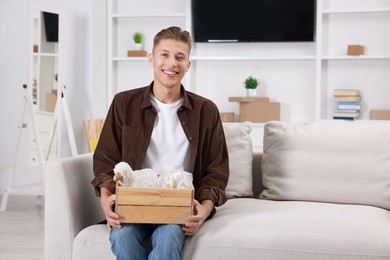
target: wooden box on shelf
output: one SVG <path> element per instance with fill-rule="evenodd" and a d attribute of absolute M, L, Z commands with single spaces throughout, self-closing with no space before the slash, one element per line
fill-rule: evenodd
<path fill-rule="evenodd" d="M 382 109 L 372 109 L 370 112 L 370 119 L 373 120 L 390 120 L 390 110 Z"/>
<path fill-rule="evenodd" d="M 235 117 L 235 114 L 232 112 L 221 112 L 220 115 L 222 122 L 233 122 Z"/>
<path fill-rule="evenodd" d="M 352 56 L 356 56 L 363 55 L 364 53 L 364 46 L 360 45 L 348 45 L 348 47 L 347 54 Z"/>
<path fill-rule="evenodd" d="M 147 51 L 145 50 L 128 50 L 127 55 L 129 57 L 146 57 L 147 55 Z"/>
<path fill-rule="evenodd" d="M 46 93 L 46 111 L 49 112 L 54 112 L 55 110 L 56 105 L 57 101 L 57 90 L 53 90 L 50 92 Z"/>
<path fill-rule="evenodd" d="M 121 223 L 137 223 L 170 224 L 185 224 L 188 216 L 192 214 L 193 209 L 194 189 L 170 188 L 137 188 L 121 186 L 117 184 L 116 189 L 116 202 L 115 211 L 120 217 Z"/>

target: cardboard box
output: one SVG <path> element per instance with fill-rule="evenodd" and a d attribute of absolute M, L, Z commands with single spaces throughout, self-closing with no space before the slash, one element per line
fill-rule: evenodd
<path fill-rule="evenodd" d="M 370 112 L 370 119 L 373 120 L 390 120 L 390 110 L 386 110 L 372 109 Z"/>
<path fill-rule="evenodd" d="M 147 55 L 147 54 L 146 50 L 128 50 L 127 56 L 130 57 L 146 57 Z"/>
<path fill-rule="evenodd" d="M 229 101 L 238 102 L 240 103 L 240 110 L 239 121 L 242 122 L 246 121 L 255 122 L 259 122 L 261 123 L 274 120 L 280 120 L 280 103 L 276 102 L 270 102 L 269 97 L 229 97 Z"/>
<path fill-rule="evenodd" d="M 280 120 L 280 103 L 278 102 L 240 102 L 240 114 L 239 118 L 240 122 L 248 121 L 253 122 L 261 122 L 261 123 L 274 120 Z"/>
<path fill-rule="evenodd" d="M 188 216 L 192 214 L 193 210 L 194 189 L 167 188 L 137 188 L 127 187 L 116 185 L 116 202 L 115 211 L 120 217 L 120 221 L 123 223 L 138 223 L 161 224 L 185 224 Z"/>
<path fill-rule="evenodd" d="M 55 110 L 56 105 L 57 101 L 57 90 L 53 90 L 49 93 L 46 93 L 46 111 L 50 112 L 54 112 Z"/>
<path fill-rule="evenodd" d="M 364 46 L 360 45 L 348 45 L 348 47 L 347 54 L 350 55 L 354 56 L 363 55 L 364 53 Z"/>
<path fill-rule="evenodd" d="M 233 122 L 235 118 L 235 114 L 232 112 L 221 112 L 220 115 L 222 122 Z"/>

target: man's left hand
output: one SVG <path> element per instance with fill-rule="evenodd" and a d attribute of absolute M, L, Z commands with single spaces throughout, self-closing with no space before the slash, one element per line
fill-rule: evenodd
<path fill-rule="evenodd" d="M 203 200 L 201 205 L 197 200 L 194 200 L 194 215 L 192 215 L 188 216 L 188 219 L 186 223 L 183 227 L 183 232 L 188 236 L 192 236 L 197 233 L 197 232 L 201 226 L 210 214 L 214 206 L 214 203 L 210 200 Z"/>

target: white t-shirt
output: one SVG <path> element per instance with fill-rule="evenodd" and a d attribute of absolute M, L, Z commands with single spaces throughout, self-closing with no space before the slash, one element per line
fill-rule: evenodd
<path fill-rule="evenodd" d="M 189 142 L 184 132 L 177 114 L 177 112 L 183 103 L 183 98 L 174 103 L 166 104 L 161 102 L 153 95 L 151 95 L 151 102 L 157 111 L 157 116 L 155 121 L 150 143 L 146 155 L 143 165 L 143 168 L 150 168 L 159 173 L 172 170 L 182 170 L 189 171 L 190 159 L 190 149 Z"/>

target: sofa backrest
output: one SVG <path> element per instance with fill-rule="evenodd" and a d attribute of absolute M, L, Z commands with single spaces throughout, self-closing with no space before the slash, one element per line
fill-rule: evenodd
<path fill-rule="evenodd" d="M 265 189 L 261 194 L 261 199 L 286 200 L 299 200 L 368 205 L 390 209 L 390 123 L 362 122 L 350 122 L 320 121 L 309 123 L 291 123 L 274 121 L 265 124 L 264 135 L 264 152 L 262 160 L 262 178 Z"/>

